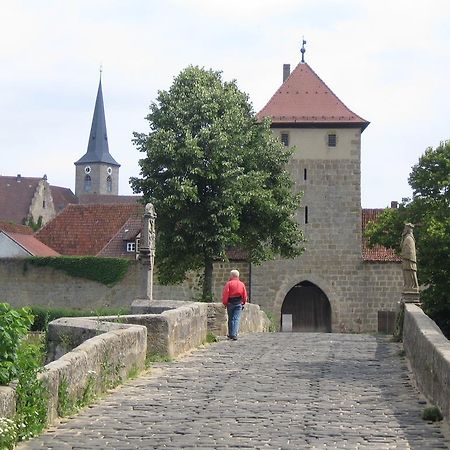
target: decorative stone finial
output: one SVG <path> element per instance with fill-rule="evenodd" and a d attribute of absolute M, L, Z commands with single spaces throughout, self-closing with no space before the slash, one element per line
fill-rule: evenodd
<path fill-rule="evenodd" d="M 302 47 L 300 51 L 301 51 L 302 57 L 301 62 L 303 63 L 305 62 L 304 57 L 305 51 L 306 53 L 305 46 L 306 42 L 303 37 L 302 40 Z"/>

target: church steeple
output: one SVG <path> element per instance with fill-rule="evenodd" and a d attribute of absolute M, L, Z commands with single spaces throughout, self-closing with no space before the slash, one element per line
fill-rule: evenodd
<path fill-rule="evenodd" d="M 94 112 L 88 144 L 88 148 L 86 154 L 74 164 L 101 162 L 109 164 L 111 165 L 120 166 L 120 164 L 116 162 L 109 152 L 105 115 L 103 99 L 101 76 L 100 78 Z"/>
<path fill-rule="evenodd" d="M 113 158 L 109 152 L 102 88 L 101 71 L 91 128 L 89 136 L 87 152 L 75 163 L 76 169 L 75 193 L 78 197 L 85 194 L 118 195 L 118 180 L 120 164 Z"/>

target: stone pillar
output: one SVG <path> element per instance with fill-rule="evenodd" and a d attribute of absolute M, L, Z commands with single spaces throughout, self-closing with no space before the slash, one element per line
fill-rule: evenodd
<path fill-rule="evenodd" d="M 152 204 L 148 203 L 145 207 L 144 217 L 139 249 L 139 257 L 141 265 L 140 290 L 140 294 L 139 298 L 152 301 L 153 281 L 153 274 L 155 250 L 155 224 L 156 214 Z"/>

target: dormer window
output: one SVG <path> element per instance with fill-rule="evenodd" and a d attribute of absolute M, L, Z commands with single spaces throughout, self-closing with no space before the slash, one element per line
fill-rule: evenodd
<path fill-rule="evenodd" d="M 134 242 L 127 242 L 126 245 L 126 251 L 130 253 L 132 252 L 136 252 L 136 243 Z"/>
<path fill-rule="evenodd" d="M 337 137 L 336 133 L 328 133 L 328 147 L 336 147 L 337 143 Z"/>

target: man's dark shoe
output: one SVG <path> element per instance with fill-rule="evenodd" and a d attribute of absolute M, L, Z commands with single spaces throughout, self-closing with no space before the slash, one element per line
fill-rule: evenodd
<path fill-rule="evenodd" d="M 232 336 L 231 339 L 235 341 L 238 339 L 237 336 Z"/>

